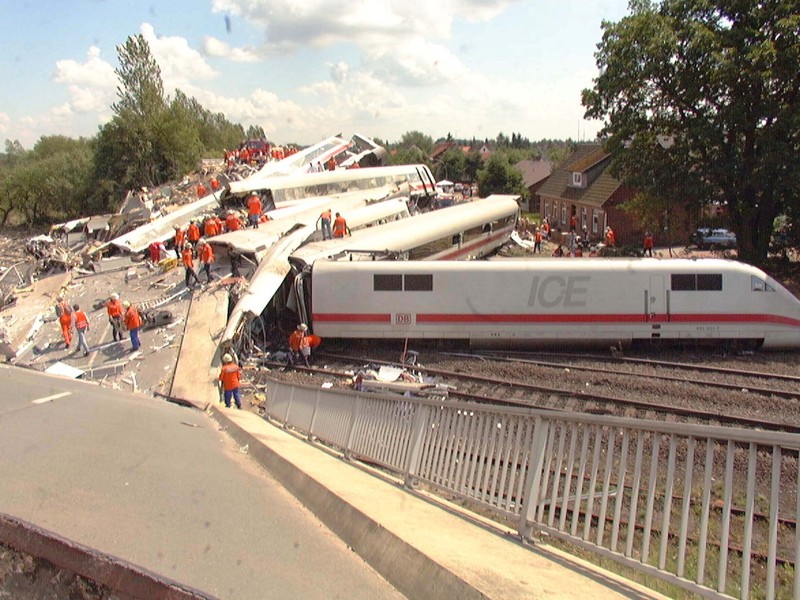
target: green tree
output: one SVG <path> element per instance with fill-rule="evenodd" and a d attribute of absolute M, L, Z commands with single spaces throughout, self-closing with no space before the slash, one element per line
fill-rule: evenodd
<path fill-rule="evenodd" d="M 774 218 L 782 212 L 797 215 L 799 199 L 796 191 L 800 185 L 800 92 L 796 76 L 800 59 L 800 17 L 795 0 L 766 0 L 762 2 L 746 2 L 695 0 L 631 1 L 632 14 L 615 23 L 605 22 L 596 58 L 600 73 L 593 87 L 582 92 L 587 118 L 603 119 L 607 123 L 601 133 L 614 157 L 613 169 L 616 174 L 651 198 L 660 198 L 667 210 L 676 204 L 720 202 L 728 207 L 732 226 L 738 236 L 740 258 L 756 263 L 766 259 Z"/>
<path fill-rule="evenodd" d="M 402 147 L 409 148 L 413 146 L 417 147 L 424 153 L 426 157 L 430 155 L 433 149 L 434 142 L 432 137 L 417 131 L 410 131 L 403 134 L 399 145 Z"/>
<path fill-rule="evenodd" d="M 446 179 L 456 182 L 465 181 L 466 156 L 460 147 L 452 147 L 443 153 L 440 159 L 434 167 L 434 173 L 437 180 Z"/>
<path fill-rule="evenodd" d="M 508 155 L 502 152 L 494 152 L 489 158 L 483 168 L 478 170 L 477 177 L 480 196 L 484 197 L 494 194 L 518 194 L 523 196 L 527 193 L 524 188 L 522 174 L 509 162 Z"/>

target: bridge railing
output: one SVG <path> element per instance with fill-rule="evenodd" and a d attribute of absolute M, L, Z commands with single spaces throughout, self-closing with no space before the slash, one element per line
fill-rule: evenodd
<path fill-rule="evenodd" d="M 514 522 L 521 537 L 531 540 L 545 533 L 704 597 L 800 598 L 800 580 L 794 572 L 800 546 L 796 525 L 800 509 L 797 468 L 800 463 L 800 435 L 530 409 L 495 407 L 462 402 L 375 395 L 340 389 L 306 388 L 268 380 L 268 416 L 340 450 L 347 457 L 369 461 L 401 475 L 409 486 L 419 480 Z"/>

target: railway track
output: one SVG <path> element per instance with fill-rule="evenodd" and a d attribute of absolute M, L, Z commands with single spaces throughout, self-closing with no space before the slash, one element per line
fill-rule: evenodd
<path fill-rule="evenodd" d="M 584 385 L 584 389 L 565 384 L 563 375 L 551 373 L 548 380 L 560 379 L 558 386 L 544 381 L 532 383 L 521 373 L 516 377 L 468 374 L 469 366 L 468 355 L 460 355 L 457 370 L 415 365 L 408 368 L 448 387 L 450 397 L 476 402 L 552 410 L 573 411 L 624 417 L 687 422 L 800 433 L 800 425 L 787 419 L 779 420 L 735 410 L 730 404 L 719 410 L 708 409 L 700 403 L 679 405 L 656 393 L 645 394 L 640 397 L 609 393 L 600 385 Z M 335 378 L 341 382 L 352 379 L 354 372 L 368 365 L 396 365 L 396 362 L 363 357 L 326 353 L 318 353 L 316 364 L 324 362 L 325 368 L 296 369 L 312 379 L 316 377 Z M 800 391 L 764 387 L 742 391 L 740 384 L 709 381 L 687 381 L 685 377 L 662 375 L 660 379 L 684 386 L 688 385 L 727 391 L 736 390 L 750 401 L 756 395 L 764 395 L 797 403 L 800 398 Z M 564 370 L 593 372 L 605 380 L 610 374 L 610 370 L 558 362 L 545 368 Z M 653 382 L 654 376 L 649 373 L 641 374 L 616 371 L 616 376 Z M 523 364 L 520 359 L 497 359 L 493 357 L 491 361 L 512 366 Z M 484 364 L 482 370 L 493 370 Z M 490 360 L 483 356 L 482 361 Z"/>

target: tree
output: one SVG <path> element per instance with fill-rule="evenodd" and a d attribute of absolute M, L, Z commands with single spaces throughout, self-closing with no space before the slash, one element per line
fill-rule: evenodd
<path fill-rule="evenodd" d="M 434 142 L 432 137 L 417 131 L 408 131 L 401 138 L 400 144 L 402 147 L 409 148 L 414 146 L 420 149 L 426 156 L 430 156 L 433 149 Z"/>
<path fill-rule="evenodd" d="M 448 179 L 457 182 L 465 181 L 466 156 L 460 147 L 452 147 L 443 153 L 439 161 L 434 168 L 434 173 L 437 180 Z"/>
<path fill-rule="evenodd" d="M 631 0 L 632 14 L 615 23 L 603 23 L 604 34 L 595 57 L 601 74 L 582 95 L 587 117 L 606 120 L 601 134 L 613 156 L 612 171 L 646 195 L 660 198 L 667 210 L 676 204 L 719 202 L 727 206 L 739 243 L 739 257 L 755 263 L 766 259 L 774 218 L 782 212 L 798 213 L 800 174 L 800 90 L 796 72 L 800 63 L 800 21 L 795 0 L 766 0 L 760 3 L 698 0 Z"/>
<path fill-rule="evenodd" d="M 510 163 L 506 154 L 501 152 L 495 152 L 489 157 L 484 167 L 478 170 L 477 177 L 480 196 L 484 197 L 494 194 L 518 194 L 522 196 L 527 195 L 524 188 L 522 174 Z"/>

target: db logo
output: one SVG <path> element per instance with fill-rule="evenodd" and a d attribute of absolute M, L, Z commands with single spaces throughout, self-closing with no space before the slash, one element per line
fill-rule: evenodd
<path fill-rule="evenodd" d="M 398 313 L 395 317 L 395 323 L 401 325 L 410 325 L 412 322 L 412 318 L 411 314 L 405 313 Z"/>

